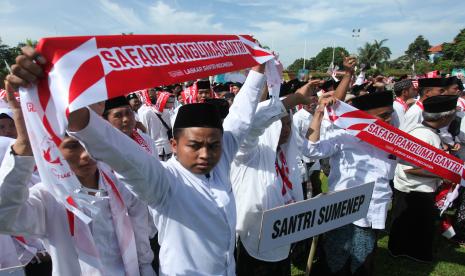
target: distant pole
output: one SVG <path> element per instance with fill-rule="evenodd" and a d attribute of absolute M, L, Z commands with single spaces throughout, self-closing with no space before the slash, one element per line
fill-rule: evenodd
<path fill-rule="evenodd" d="M 301 69 L 305 69 L 306 56 L 307 46 L 307 42 L 305 39 L 304 44 L 304 51 L 303 58 L 304 56 L 303 61 L 303 68 Z"/>
<path fill-rule="evenodd" d="M 335 42 L 333 42 L 333 49 L 332 56 L 332 60 L 331 64 L 334 66 L 335 52 Z"/>

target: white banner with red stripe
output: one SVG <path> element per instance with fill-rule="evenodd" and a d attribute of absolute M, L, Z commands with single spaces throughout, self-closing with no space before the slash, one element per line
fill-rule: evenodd
<path fill-rule="evenodd" d="M 464 162 L 440 149 L 436 148 L 409 134 L 345 103 L 338 101 L 334 106 L 327 109 L 330 120 L 337 126 L 346 130 L 351 134 L 364 141 L 414 165 L 422 168 L 432 173 L 450 181 L 464 185 Z"/>

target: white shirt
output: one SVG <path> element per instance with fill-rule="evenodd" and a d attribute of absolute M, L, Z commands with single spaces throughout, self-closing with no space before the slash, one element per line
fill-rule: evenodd
<path fill-rule="evenodd" d="M 20 266 L 21 264 L 19 261 L 18 255 L 16 249 L 14 242 L 11 236 L 7 235 L 0 234 L 0 269 L 3 269 L 16 266 Z"/>
<path fill-rule="evenodd" d="M 392 115 L 391 124 L 396 127 L 398 128 L 403 124 L 404 124 L 405 119 L 405 115 L 406 111 L 403 105 L 400 103 L 396 101 L 394 101 L 393 104 L 393 108 L 394 112 Z"/>
<path fill-rule="evenodd" d="M 68 219 L 65 207 L 54 198 L 44 183 L 39 183 L 28 189 L 26 184 L 31 176 L 35 162 L 32 156 L 14 156 L 8 153 L 4 159 L 0 171 L 0 231 L 7 234 L 33 237 L 42 239 L 46 249 L 52 258 L 53 266 L 53 275 L 79 275 L 81 271 L 73 238 L 70 234 Z M 124 268 L 114 228 L 107 204 L 107 200 L 96 200 L 93 204 L 102 207 L 101 211 L 97 216 L 93 216 L 93 220 L 90 228 L 103 265 L 105 269 L 105 275 L 124 275 Z M 128 210 L 133 226 L 141 275 L 154 275 L 151 263 L 153 256 L 148 240 L 148 215 L 146 207 L 129 192 L 120 182 L 115 182 Z M 114 129 L 110 124 L 110 128 Z"/>
<path fill-rule="evenodd" d="M 71 133 L 83 142 L 90 153 L 98 160 L 104 160 L 125 179 L 128 186 L 138 197 L 147 202 L 155 216 L 155 223 L 159 232 L 160 254 L 160 275 L 235 275 L 234 249 L 235 243 L 236 209 L 229 174 L 232 161 L 241 143 L 248 131 L 254 114 L 265 78 L 263 74 L 251 71 L 246 82 L 242 88 L 223 123 L 224 132 L 223 136 L 222 155 L 219 162 L 208 176 L 194 174 L 186 169 L 173 157 L 166 162 L 162 162 L 145 153 L 139 146 L 123 134 L 117 131 L 91 111 L 90 121 L 87 127 L 76 133 Z"/>
<path fill-rule="evenodd" d="M 391 200 L 392 191 L 389 185 L 389 177 L 397 162 L 388 158 L 388 154 L 364 142 L 352 135 L 340 129 L 334 129 L 326 140 L 321 140 L 315 143 L 308 140 L 304 142 L 304 154 L 311 158 L 323 158 L 330 157 L 329 161 L 331 168 L 328 180 L 330 191 L 338 191 L 374 181 L 375 183 L 373 193 L 368 212 L 366 217 L 354 222 L 354 224 L 363 227 L 370 227 L 374 229 L 384 229 L 389 204 Z"/>
<path fill-rule="evenodd" d="M 147 129 L 147 133 L 155 142 L 157 150 L 157 154 L 160 155 L 167 154 L 171 153 L 171 148 L 168 136 L 166 127 L 162 123 L 158 117 L 155 110 L 153 108 L 146 105 L 143 105 L 139 108 L 138 113 L 140 121 Z M 164 111 L 161 115 L 162 118 L 169 127 L 170 125 L 170 116 L 168 111 Z"/>
<path fill-rule="evenodd" d="M 404 121 L 404 123 L 400 125 L 400 129 L 405 132 L 407 132 L 418 124 L 419 124 L 423 121 L 423 117 L 422 115 L 423 109 L 422 109 L 417 100 L 417 102 L 410 107 L 405 114 Z"/>
<path fill-rule="evenodd" d="M 438 178 L 416 176 L 416 175 L 405 173 L 404 170 L 418 168 L 401 161 L 397 166 L 395 171 L 394 186 L 397 190 L 407 193 L 411 191 L 422 192 L 434 192 L 437 188 L 441 180 Z M 419 124 L 411 130 L 409 134 L 437 148 L 441 148 L 441 141 L 440 137 L 435 130 L 425 126 L 421 124 Z"/>
<path fill-rule="evenodd" d="M 236 231 L 249 255 L 260 260 L 274 262 L 288 258 L 290 245 L 283 246 L 269 251 L 259 253 L 258 248 L 262 215 L 265 210 L 285 205 L 288 200 L 298 201 L 303 199 L 300 174 L 295 157 L 298 151 L 292 133 L 287 146 L 281 144 L 281 149 L 285 154 L 289 169 L 289 179 L 293 185 L 292 190 L 287 189 L 286 196 L 282 195 L 283 184 L 281 177 L 276 173 L 275 162 L 277 155 L 277 150 L 281 129 L 281 123 L 280 118 L 288 114 L 280 100 L 271 105 L 267 101 L 259 104 L 250 130 L 246 138 L 240 147 L 239 151 L 234 160 L 231 170 L 231 179 L 237 207 L 237 222 Z M 289 151 L 289 144 L 292 147 Z"/>

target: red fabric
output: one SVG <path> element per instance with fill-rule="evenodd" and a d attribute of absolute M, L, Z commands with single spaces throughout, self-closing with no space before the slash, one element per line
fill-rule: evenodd
<path fill-rule="evenodd" d="M 172 96 L 172 94 L 167 92 L 160 92 L 157 97 L 157 101 L 155 105 L 155 107 L 160 113 L 163 112 L 163 111 L 170 96 Z"/>

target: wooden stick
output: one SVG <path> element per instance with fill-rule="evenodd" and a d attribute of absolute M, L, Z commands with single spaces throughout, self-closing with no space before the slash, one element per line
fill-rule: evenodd
<path fill-rule="evenodd" d="M 313 259 L 314 259 L 318 242 L 319 236 L 319 235 L 315 236 L 314 235 L 312 242 L 308 258 L 307 263 L 306 269 L 305 276 L 309 276 L 310 273 L 312 268 L 313 263 Z"/>

